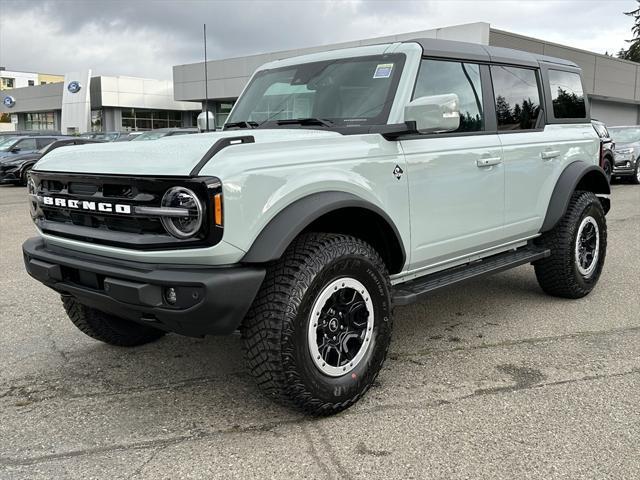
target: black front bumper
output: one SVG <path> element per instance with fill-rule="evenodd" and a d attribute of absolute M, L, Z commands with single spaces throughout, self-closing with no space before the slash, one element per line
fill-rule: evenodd
<path fill-rule="evenodd" d="M 629 161 L 614 162 L 612 169 L 612 176 L 630 176 L 635 175 L 636 162 L 639 161 L 627 160 Z"/>
<path fill-rule="evenodd" d="M 82 304 L 131 320 L 165 330 L 189 336 L 196 336 L 229 334 L 237 329 L 251 305 L 265 276 L 264 268 L 245 266 L 221 267 L 206 267 L 165 264 L 152 264 L 119 260 L 72 251 L 56 247 L 46 247 L 41 237 L 34 237 L 23 243 L 23 252 L 26 269 L 31 276 L 64 295 L 70 295 Z M 169 304 L 165 292 L 167 288 L 175 288 L 176 300 L 174 304 Z"/>
<path fill-rule="evenodd" d="M 19 176 L 19 171 L 4 171 L 0 170 L 0 184 L 13 184 L 20 183 L 21 180 Z"/>

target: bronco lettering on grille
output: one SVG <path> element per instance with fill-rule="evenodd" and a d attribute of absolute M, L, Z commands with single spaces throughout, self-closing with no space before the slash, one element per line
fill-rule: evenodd
<path fill-rule="evenodd" d="M 42 200 L 44 205 L 56 207 L 92 211 L 96 211 L 108 213 L 131 214 L 131 206 L 126 204 L 115 204 L 108 202 L 80 201 L 81 200 L 44 196 L 43 195 Z"/>

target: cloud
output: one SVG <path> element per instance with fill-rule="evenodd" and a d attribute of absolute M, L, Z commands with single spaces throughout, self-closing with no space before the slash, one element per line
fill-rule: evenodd
<path fill-rule="evenodd" d="M 485 20 L 494 27 L 598 52 L 617 52 L 629 36 L 632 20 L 621 13 L 635 6 L 632 0 L 610 0 L 606 2 L 578 0 L 552 1 L 505 0 L 483 1 L 374 1 L 291 0 L 269 1 L 139 0 L 133 1 L 51 0 L 0 0 L 0 64 L 10 69 L 60 73 L 90 67 L 95 74 L 128 75 L 170 79 L 172 65 L 199 61 L 202 57 L 202 24 L 206 21 L 208 28 L 208 52 L 211 59 L 325 44 Z M 609 19 L 604 29 L 602 19 Z"/>

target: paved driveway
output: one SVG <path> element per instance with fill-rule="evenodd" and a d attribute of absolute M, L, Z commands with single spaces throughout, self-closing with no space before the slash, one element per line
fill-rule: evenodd
<path fill-rule="evenodd" d="M 0 478 L 149 478 L 287 478 L 385 478 L 508 478 L 640 478 L 640 273 L 640 186 L 616 185 L 612 194 L 613 209 L 609 216 L 609 252 L 599 287 L 586 299 L 569 301 L 543 296 L 529 266 L 437 292 L 424 304 L 397 309 L 394 337 L 390 355 L 376 385 L 357 406 L 333 418 L 312 420 L 278 407 L 263 398 L 242 366 L 239 337 L 192 339 L 169 335 L 156 343 L 133 349 L 118 349 L 85 338 L 66 318 L 57 295 L 28 277 L 22 267 L 20 243 L 35 231 L 29 220 L 24 188 L 0 186 Z"/>

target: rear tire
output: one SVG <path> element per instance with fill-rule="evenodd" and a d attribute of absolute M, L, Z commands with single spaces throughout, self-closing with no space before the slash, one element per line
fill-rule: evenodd
<path fill-rule="evenodd" d="M 262 287 L 245 319 L 242 330 L 246 362 L 250 371 L 265 394 L 279 403 L 296 408 L 312 415 L 330 415 L 345 409 L 354 404 L 371 386 L 383 365 L 390 342 L 392 328 L 390 282 L 385 264 L 375 250 L 365 242 L 347 235 L 312 233 L 300 236 L 287 250 L 282 258 L 269 267 Z"/>
<path fill-rule="evenodd" d="M 62 299 L 65 310 L 69 318 L 78 329 L 90 337 L 105 343 L 116 346 L 128 347 L 137 346 L 152 342 L 162 337 L 166 333 L 160 330 L 117 317 L 81 304 L 71 297 L 63 296 Z"/>
<path fill-rule="evenodd" d="M 555 227 L 541 236 L 536 243 L 551 250 L 551 256 L 534 263 L 537 280 L 543 291 L 550 295 L 574 299 L 586 296 L 595 286 L 599 278 L 605 261 L 607 241 L 607 229 L 604 211 L 597 197 L 592 192 L 576 191 L 572 195 L 566 212 Z"/>

